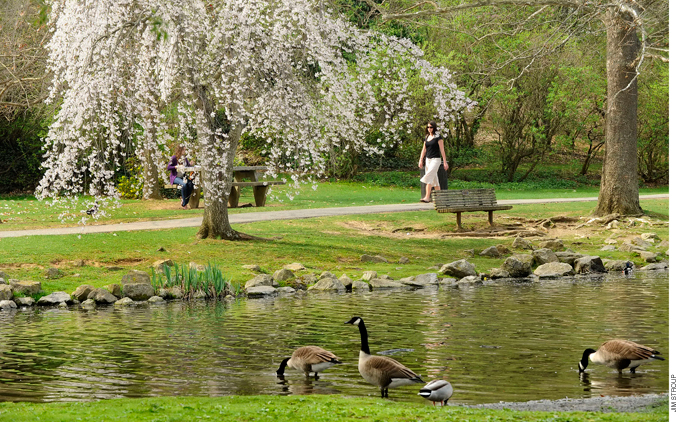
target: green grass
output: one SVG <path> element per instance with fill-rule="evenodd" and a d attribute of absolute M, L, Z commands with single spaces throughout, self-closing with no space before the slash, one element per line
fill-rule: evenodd
<path fill-rule="evenodd" d="M 231 242 L 213 239 L 196 240 L 197 227 L 149 231 L 138 231 L 96 234 L 5 238 L 0 240 L 0 268 L 11 278 L 39 280 L 46 292 L 59 291 L 73 292 L 78 285 L 89 284 L 98 287 L 120 281 L 123 274 L 132 269 L 147 271 L 156 260 L 169 258 L 181 265 L 191 262 L 216 265 L 234 285 L 242 285 L 255 275 L 241 266 L 254 263 L 270 274 L 291 262 L 300 262 L 308 268 L 307 272 L 318 274 L 328 269 L 339 276 L 345 273 L 353 279 L 360 278 L 364 270 L 374 270 L 381 274 L 388 274 L 395 279 L 434 271 L 430 267 L 466 257 L 464 250 L 474 249 L 478 252 L 489 246 L 501 244 L 510 247 L 514 238 L 478 237 L 442 238 L 442 234 L 456 232 L 455 214 L 439 214 L 433 211 L 375 214 L 309 219 L 260 222 L 234 226 L 237 230 L 270 240 Z M 613 235 L 626 237 L 654 231 L 664 240 L 669 240 L 668 227 L 669 210 L 668 200 L 641 200 L 642 207 L 659 223 L 652 227 L 636 226 L 617 232 L 604 231 L 583 237 L 567 232 L 560 235 L 567 246 L 578 252 L 616 259 L 631 259 L 639 265 L 644 264 L 639 257 L 619 251 L 600 252 L 603 240 Z M 517 218 L 541 219 L 559 215 L 588 216 L 595 205 L 594 201 L 569 203 L 517 205 L 511 210 L 497 213 L 495 221 L 500 224 L 509 224 Z M 465 213 L 463 219 L 464 227 L 486 228 L 486 213 Z M 482 272 L 501 265 L 503 260 L 476 256 L 468 259 Z M 58 266 L 66 276 L 55 280 L 44 279 L 44 270 L 51 266 Z M 380 255 L 388 259 L 389 263 L 367 264 L 360 261 L 361 254 Z M 72 262 L 79 259 L 87 261 L 84 267 L 75 267 Z M 402 256 L 410 259 L 407 264 L 396 264 Z"/>
<path fill-rule="evenodd" d="M 170 397 L 135 399 L 117 399 L 86 403 L 0 403 L 0 419 L 14 422 L 27 421 L 182 421 L 205 420 L 234 421 L 275 421 L 279 422 L 296 421 L 426 421 L 431 422 L 456 420 L 467 421 L 552 421 L 556 422 L 615 421 L 668 421 L 668 408 L 657 408 L 651 412 L 639 413 L 555 412 L 523 412 L 503 410 L 470 409 L 454 406 L 435 408 L 425 401 L 421 404 L 403 403 L 373 398 L 357 398 L 315 395 L 306 396 L 237 396 L 206 398 L 200 397 Z"/>
<path fill-rule="evenodd" d="M 315 190 L 313 185 L 303 185 L 297 192 L 286 186 L 274 186 L 265 208 L 250 207 L 246 208 L 230 209 L 229 214 L 267 211 L 374 205 L 408 203 L 417 202 L 420 198 L 420 189 L 411 187 L 381 186 L 375 183 L 368 181 L 364 183 L 350 182 L 320 182 Z M 48 202 L 38 201 L 32 196 L 19 197 L 0 199 L 0 231 L 75 226 L 84 215 L 81 210 L 86 209 L 88 204 L 93 201 L 89 198 L 83 198 L 70 210 L 50 206 Z M 121 207 L 108 210 L 109 214 L 87 224 L 115 224 L 119 223 L 193 217 L 201 217 L 203 208 L 192 210 L 180 210 L 178 199 L 157 201 L 121 200 Z M 521 199 L 597 197 L 598 189 L 590 186 L 564 189 L 546 188 L 532 189 L 528 184 L 507 184 L 495 186 L 498 199 Z M 668 187 L 663 188 L 641 189 L 639 194 L 668 193 Z M 246 189 L 240 198 L 242 203 L 253 202 L 252 193 Z M 462 184 L 450 188 L 473 187 L 481 187 L 476 184 Z M 59 216 L 65 212 L 70 219 L 63 221 Z M 286 192 L 294 194 L 294 199 L 288 199 Z"/>

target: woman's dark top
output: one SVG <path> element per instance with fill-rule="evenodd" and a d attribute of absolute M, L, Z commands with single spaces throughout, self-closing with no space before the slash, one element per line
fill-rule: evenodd
<path fill-rule="evenodd" d="M 177 171 L 176 167 L 178 166 L 178 160 L 176 156 L 177 155 L 173 155 L 167 167 L 167 169 L 171 171 L 170 178 L 170 184 L 173 184 L 175 179 L 177 176 Z M 188 158 L 184 157 L 185 166 L 190 166 L 190 164 L 188 160 Z"/>
<path fill-rule="evenodd" d="M 440 149 L 438 143 L 441 137 L 436 135 L 429 141 L 425 140 L 426 152 L 426 158 L 442 158 Z"/>

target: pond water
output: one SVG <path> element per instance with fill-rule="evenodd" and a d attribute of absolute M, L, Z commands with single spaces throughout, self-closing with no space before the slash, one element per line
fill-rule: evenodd
<path fill-rule="evenodd" d="M 0 312 L 0 401 L 81 401 L 113 398 L 186 395 L 203 396 L 241 395 L 338 394 L 357 396 L 380 396 L 379 388 L 366 383 L 356 370 L 361 339 L 356 326 L 342 324 L 356 314 L 365 318 L 372 353 L 386 351 L 427 380 L 445 378 L 455 386 L 451 404 L 468 404 L 667 392 L 668 386 L 668 360 L 642 365 L 635 374 L 620 374 L 604 366 L 591 364 L 586 377 L 579 376 L 577 363 L 584 349 L 612 338 L 626 338 L 657 348 L 667 357 L 669 349 L 669 281 L 667 273 L 655 275 L 613 276 L 528 283 L 493 282 L 473 287 L 342 294 L 298 294 L 274 299 L 240 300 L 226 303 L 198 302 L 91 311 L 50 309 Z M 318 345 L 334 352 L 345 363 L 324 371 L 316 381 L 288 368 L 284 381 L 274 374 L 281 360 L 301 345 Z M 418 385 L 389 390 L 392 400 L 425 402 L 417 395 Z"/>

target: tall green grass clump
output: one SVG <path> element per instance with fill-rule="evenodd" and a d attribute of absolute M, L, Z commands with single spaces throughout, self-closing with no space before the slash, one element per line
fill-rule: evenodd
<path fill-rule="evenodd" d="M 231 295 L 238 296 L 241 292 L 241 288 L 240 284 L 232 285 L 231 280 L 227 280 L 220 269 L 215 265 L 211 263 L 207 264 L 204 270 L 182 264 L 181 266 L 176 263 L 172 267 L 164 265 L 160 273 L 156 272 L 152 267 L 152 284 L 155 289 L 179 287 L 182 293 L 182 298 L 187 299 L 205 295 L 206 298 L 219 299 Z"/>

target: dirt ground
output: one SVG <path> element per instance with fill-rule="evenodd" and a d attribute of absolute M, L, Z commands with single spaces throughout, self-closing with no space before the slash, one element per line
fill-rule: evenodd
<path fill-rule="evenodd" d="M 597 397 L 582 399 L 571 399 L 567 398 L 556 400 L 540 400 L 525 402 L 504 403 L 506 402 L 469 406 L 464 407 L 476 408 L 505 409 L 521 411 L 577 411 L 600 412 L 639 412 L 647 410 L 649 406 L 657 405 L 663 400 L 668 398 L 668 394 L 647 394 L 639 396 L 611 397 Z"/>

